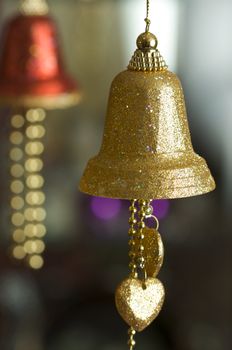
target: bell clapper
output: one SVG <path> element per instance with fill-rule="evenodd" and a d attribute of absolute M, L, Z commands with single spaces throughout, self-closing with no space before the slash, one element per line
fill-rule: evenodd
<path fill-rule="evenodd" d="M 46 233 L 46 228 L 43 222 L 46 217 L 46 212 L 43 206 L 45 199 L 45 195 L 42 189 L 44 183 L 44 179 L 41 173 L 43 167 L 43 163 L 41 156 L 44 150 L 43 138 L 45 134 L 45 127 L 43 124 L 46 114 L 44 109 L 30 109 L 25 113 L 25 117 L 22 115 L 13 115 L 11 122 L 13 128 L 18 128 L 18 131 L 12 131 L 10 138 L 12 146 L 10 153 L 10 157 L 16 163 L 11 166 L 11 175 L 18 179 L 11 182 L 11 190 L 14 194 L 10 204 L 14 212 L 13 212 L 11 221 L 14 226 L 13 235 L 13 240 L 15 244 L 13 251 L 13 256 L 18 259 L 23 259 L 27 256 L 27 261 L 30 267 L 34 269 L 40 269 L 43 265 L 43 259 L 41 255 L 45 249 L 45 245 L 42 239 Z M 14 146 L 17 144 L 17 148 Z"/>

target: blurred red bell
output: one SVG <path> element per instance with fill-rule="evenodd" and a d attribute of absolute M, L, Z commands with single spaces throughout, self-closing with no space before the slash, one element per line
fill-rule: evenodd
<path fill-rule="evenodd" d="M 65 71 L 57 38 L 57 32 L 56 25 L 48 14 L 48 6 L 44 0 L 24 0 L 21 4 L 19 14 L 10 19 L 3 30 L 2 47 L 0 54 L 0 103 L 18 105 L 28 108 L 32 107 L 55 108 L 67 107 L 78 103 L 80 98 L 80 94 L 76 84 L 73 79 L 69 77 Z"/>
<path fill-rule="evenodd" d="M 12 254 L 17 260 L 24 260 L 32 269 L 40 269 L 44 263 L 42 255 L 45 249 L 43 238 L 47 231 L 46 224 L 46 208 L 45 204 L 46 194 L 43 189 L 44 183 L 43 169 L 44 165 L 43 156 L 45 148 L 44 137 L 46 133 L 45 119 L 46 115 L 46 109 L 53 109 L 69 107 L 78 103 L 80 98 L 80 93 L 74 81 L 65 72 L 58 43 L 56 25 L 48 14 L 48 6 L 45 0 L 22 0 L 20 6 L 20 13 L 9 20 L 3 31 L 2 46 L 0 52 L 0 104 L 13 107 L 10 121 L 11 129 L 9 137 L 11 148 L 9 155 L 11 164 L 10 168 L 11 180 L 10 188 L 11 194 L 11 211 L 12 239 L 13 243 Z"/>

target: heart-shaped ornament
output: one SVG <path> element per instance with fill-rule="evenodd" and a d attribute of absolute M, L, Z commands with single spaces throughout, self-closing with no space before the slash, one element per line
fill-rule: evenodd
<path fill-rule="evenodd" d="M 156 277 L 158 274 L 162 266 L 164 258 L 164 249 L 162 240 L 161 236 L 157 230 L 153 228 L 144 227 L 143 232 L 144 236 L 143 243 L 144 249 L 146 253 L 145 266 L 146 272 L 148 277 Z M 138 250 L 138 248 L 141 243 L 137 238 L 135 241 L 135 250 Z"/>
<path fill-rule="evenodd" d="M 132 327 L 139 332 L 145 329 L 158 315 L 162 307 L 164 301 L 165 293 L 164 288 L 162 284 L 158 279 L 154 278 L 148 278 L 145 282 L 141 280 L 134 278 L 128 278 L 121 283 L 117 288 L 115 298 L 117 310 L 126 323 L 131 327 Z"/>

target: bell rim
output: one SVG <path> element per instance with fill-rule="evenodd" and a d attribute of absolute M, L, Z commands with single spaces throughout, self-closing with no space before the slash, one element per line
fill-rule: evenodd
<path fill-rule="evenodd" d="M 176 163 L 176 167 L 166 168 L 165 167 L 158 169 L 155 164 L 149 168 L 149 171 L 144 170 L 141 174 L 139 170 L 130 169 L 133 176 L 129 172 L 123 174 L 123 168 L 116 171 L 109 167 L 99 167 L 99 155 L 90 160 L 80 181 L 79 188 L 80 191 L 89 195 L 106 198 L 125 199 L 129 200 L 133 198 L 138 199 L 165 199 L 186 198 L 205 194 L 211 192 L 216 188 L 216 184 L 205 160 L 194 152 L 191 152 L 192 156 L 192 164 L 189 160 L 182 164 L 182 168 L 178 167 L 178 160 Z M 104 178 L 104 181 L 100 181 Z"/>
<path fill-rule="evenodd" d="M 166 196 L 154 196 L 156 197 L 151 196 L 147 197 L 148 196 L 142 196 L 135 198 L 132 196 L 115 196 L 104 194 L 105 195 L 100 195 L 96 193 L 90 192 L 92 191 L 83 190 L 82 186 L 80 184 L 78 188 L 80 192 L 85 194 L 91 196 L 102 198 L 114 199 L 125 200 L 139 199 L 152 200 L 162 200 L 169 199 L 167 200 L 182 199 L 194 197 L 195 197 L 208 194 L 212 192 L 216 189 L 216 184 L 214 180 L 214 183 L 210 189 L 207 186 L 207 189 L 199 191 L 197 191 L 193 194 L 185 194 L 183 190 L 183 192 L 179 191 L 178 196 L 170 196 L 172 195 Z M 195 186 L 186 187 L 180 188 L 183 189 L 196 188 Z M 176 188 L 171 189 L 170 187 L 170 191 L 175 190 L 176 192 Z"/>
<path fill-rule="evenodd" d="M 29 95 L 15 96 L 0 96 L 0 106 L 22 107 L 29 108 L 36 108 L 40 107 L 48 110 L 51 109 L 63 109 L 74 106 L 79 104 L 82 98 L 82 94 L 76 90 L 72 92 L 62 93 L 61 94 L 42 96 L 44 95 L 36 95 L 38 96 L 27 94 Z"/>
<path fill-rule="evenodd" d="M 178 189 L 178 196 L 174 195 L 164 195 L 160 196 L 156 195 L 155 197 L 153 196 L 141 196 L 137 197 L 129 196 L 114 196 L 105 194 L 103 195 L 98 194 L 90 191 L 84 190 L 81 184 L 78 186 L 78 190 L 82 193 L 86 194 L 87 195 L 102 198 L 114 199 L 125 200 L 140 199 L 151 200 L 164 200 L 166 199 L 171 200 L 178 199 L 182 199 L 200 196 L 200 195 L 204 195 L 208 194 L 212 192 L 216 189 L 216 184 L 214 180 L 213 179 L 213 183 L 210 188 L 208 187 L 202 190 L 197 190 L 196 186 L 183 187 Z M 187 193 L 183 191 L 191 188 L 195 188 L 196 190 L 193 195 L 193 191 L 191 194 L 185 194 Z M 177 191 L 177 189 L 175 188 L 170 188 L 170 191 Z"/>

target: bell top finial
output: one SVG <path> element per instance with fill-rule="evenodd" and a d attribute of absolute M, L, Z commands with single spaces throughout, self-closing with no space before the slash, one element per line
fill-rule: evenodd
<path fill-rule="evenodd" d="M 46 0 L 21 0 L 20 3 L 19 8 L 19 12 L 23 15 L 27 15 L 31 16 L 36 15 L 45 15 L 49 12 L 49 8 L 47 3 Z"/>
<path fill-rule="evenodd" d="M 165 71 L 168 67 L 165 61 L 157 48 L 158 44 L 158 40 L 157 40 L 156 36 L 148 31 L 146 31 L 138 36 L 136 43 L 137 43 L 137 49 L 134 54 L 128 66 L 128 70 L 141 71 Z"/>
<path fill-rule="evenodd" d="M 158 45 L 158 41 L 156 36 L 153 34 L 149 32 L 145 32 L 141 34 L 138 37 L 136 42 L 138 49 L 143 50 L 148 50 L 152 49 L 154 50 L 156 49 Z"/>

